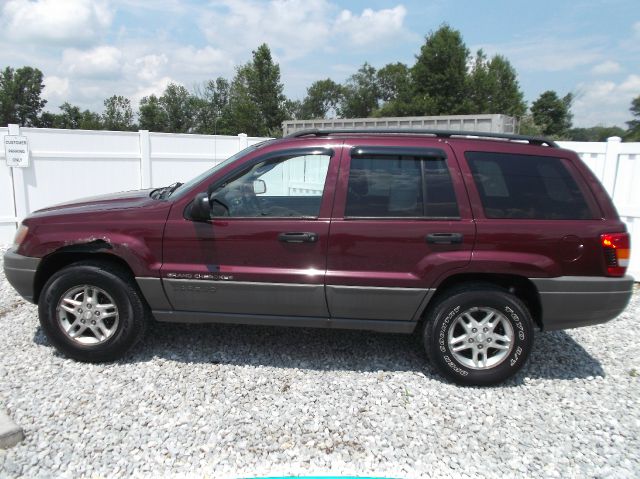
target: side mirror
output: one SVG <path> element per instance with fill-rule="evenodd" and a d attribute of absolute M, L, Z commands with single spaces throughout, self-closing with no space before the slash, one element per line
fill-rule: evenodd
<path fill-rule="evenodd" d="M 266 184 L 264 180 L 258 179 L 259 180 L 254 180 L 253 184 L 253 188 L 254 194 L 259 195 L 257 194 L 262 194 L 266 193 L 267 189 L 267 188 Z"/>
<path fill-rule="evenodd" d="M 209 200 L 208 194 L 204 192 L 197 194 L 191 206 L 190 217 L 195 221 L 209 221 L 211 218 L 211 208 Z"/>

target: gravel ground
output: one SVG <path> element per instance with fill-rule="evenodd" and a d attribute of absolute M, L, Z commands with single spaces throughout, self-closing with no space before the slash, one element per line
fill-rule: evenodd
<path fill-rule="evenodd" d="M 0 477 L 123 477 L 128 476 L 229 477 L 301 474 L 339 474 L 405 477 L 637 477 L 640 473 L 640 356 L 636 337 L 640 292 L 624 314 L 606 325 L 565 332 L 539 333 L 528 365 L 517 377 L 501 387 L 479 389 L 458 387 L 444 382 L 427 362 L 415 337 L 357 332 L 213 325 L 195 326 L 157 324 L 141 345 L 121 362 L 105 365 L 80 364 L 56 354 L 39 329 L 36 307 L 21 300 L 0 274 L 0 403 L 25 430 L 26 440 L 12 449 L 0 452 Z"/>

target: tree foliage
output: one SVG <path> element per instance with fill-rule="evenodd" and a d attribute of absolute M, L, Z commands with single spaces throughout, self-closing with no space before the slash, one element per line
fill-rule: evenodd
<path fill-rule="evenodd" d="M 602 142 L 607 141 L 607 139 L 614 136 L 621 137 L 625 137 L 625 130 L 616 126 L 605 127 L 607 126 L 594 126 L 596 127 L 584 128 L 573 128 L 568 131 L 567 135 L 571 141 L 598 142 Z"/>
<path fill-rule="evenodd" d="M 571 128 L 573 94 L 561 97 L 554 91 L 546 91 L 527 109 L 516 71 L 507 58 L 501 55 L 488 56 L 480 49 L 472 59 L 459 31 L 445 24 L 426 36 L 413 65 L 396 62 L 385 65 L 378 69 L 366 62 L 342 84 L 328 78 L 312 82 L 301 101 L 285 97 L 279 66 L 274 60 L 268 46 L 263 44 L 253 51 L 251 61 L 238 67 L 232 79 L 220 77 L 208 81 L 191 91 L 179 84 L 169 84 L 163 93 L 142 98 L 138 106 L 138 126 L 134 122 L 135 118 L 130 101 L 122 96 L 115 95 L 104 101 L 104 111 L 100 114 L 66 102 L 61 105 L 58 113 L 43 111 L 46 101 L 42 99 L 43 75 L 37 68 L 27 67 L 15 69 L 8 67 L 0 72 L 0 124 L 17 123 L 22 125 L 67 128 L 130 130 L 138 127 L 152 131 L 215 134 L 235 134 L 242 132 L 257 136 L 276 136 L 280 134 L 282 121 L 289 119 L 312 119 L 362 117 L 500 113 L 518 118 L 521 133 L 587 141 L 601 141 L 610 136 L 623 136 L 627 140 L 640 141 L 640 97 L 633 99 L 630 110 L 633 116 L 626 132 L 616 127 Z"/>
<path fill-rule="evenodd" d="M 209 134 L 234 134 L 233 129 L 228 120 L 228 109 L 230 94 L 230 85 L 228 81 L 222 77 L 218 77 L 215 81 L 211 80 L 206 83 L 203 90 L 196 93 L 196 103 L 197 115 L 195 131 L 198 133 Z"/>
<path fill-rule="evenodd" d="M 301 103 L 299 113 L 300 119 L 324 119 L 336 114 L 343 94 L 343 87 L 329 78 L 316 81 L 307 89 L 305 97 Z"/>
<path fill-rule="evenodd" d="M 105 129 L 117 131 L 126 131 L 134 129 L 133 118 L 133 113 L 130 100 L 128 98 L 118 95 L 113 95 L 104 101 L 105 110 L 102 115 L 102 122 Z"/>
<path fill-rule="evenodd" d="M 44 86 L 42 73 L 39 69 L 27 66 L 16 69 L 7 66 L 0 74 L 0 124 L 4 125 L 15 123 L 24 126 L 38 126 L 40 114 L 47 102 L 41 97 Z"/>
<path fill-rule="evenodd" d="M 166 119 L 166 130 L 179 133 L 186 133 L 190 131 L 194 125 L 196 115 L 194 98 L 188 90 L 184 86 L 173 83 L 169 83 L 158 102 L 164 111 Z"/>
<path fill-rule="evenodd" d="M 416 114 L 413 98 L 414 92 L 410 67 L 400 62 L 389 64 L 378 70 L 377 77 L 380 98 L 382 105 L 378 110 L 374 112 L 374 116 L 405 116 Z"/>
<path fill-rule="evenodd" d="M 534 123 L 540 127 L 543 134 L 548 136 L 559 137 L 563 137 L 567 135 L 568 131 L 571 126 L 572 116 L 570 109 L 573 100 L 573 96 L 570 92 L 561 99 L 555 91 L 549 90 L 542 93 L 538 99 L 532 104 L 531 109 L 532 116 Z"/>
<path fill-rule="evenodd" d="M 627 122 L 628 128 L 625 138 L 630 141 L 640 141 L 640 95 L 632 100 L 630 111 L 634 119 Z"/>
<path fill-rule="evenodd" d="M 380 91 L 376 74 L 376 69 L 366 62 L 356 73 L 349 78 L 343 88 L 343 92 L 338 107 L 338 112 L 339 116 L 347 118 L 369 117 L 378 107 L 380 96 Z"/>
<path fill-rule="evenodd" d="M 230 108 L 238 107 L 240 111 L 231 113 L 242 120 L 243 124 L 250 126 L 244 131 L 251 135 L 262 136 L 275 135 L 281 133 L 281 123 L 286 119 L 285 108 L 286 98 L 283 93 L 284 87 L 281 81 L 279 64 L 273 62 L 270 48 L 265 44 L 261 44 L 252 54 L 252 60 L 238 70 L 232 85 L 230 95 Z M 251 120 L 255 122 L 250 125 L 246 122 Z"/>
<path fill-rule="evenodd" d="M 139 105 L 139 125 L 140 129 L 158 132 L 163 132 L 168 131 L 168 123 L 167 114 L 159 99 L 156 95 L 153 94 L 142 98 Z"/>
<path fill-rule="evenodd" d="M 420 114 L 429 115 L 458 114 L 466 112 L 465 104 L 467 77 L 467 63 L 469 55 L 469 51 L 463 41 L 461 33 L 445 24 L 436 31 L 429 34 L 416 59 L 416 63 L 411 70 L 415 94 L 415 100 Z"/>
<path fill-rule="evenodd" d="M 468 77 L 467 89 L 468 93 L 466 110 L 470 113 L 505 114 L 519 118 L 523 116 L 527 109 L 523 94 L 518 83 L 516 71 L 507 59 L 500 55 L 495 55 L 489 61 L 483 50 L 478 50 Z"/>

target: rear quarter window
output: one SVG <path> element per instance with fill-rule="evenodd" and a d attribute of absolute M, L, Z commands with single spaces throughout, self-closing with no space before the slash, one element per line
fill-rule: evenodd
<path fill-rule="evenodd" d="M 553 157 L 485 152 L 467 152 L 465 156 L 470 168 L 483 205 L 485 216 L 491 218 L 566 220 L 591 219 L 595 218 L 580 188 L 562 159 Z"/>

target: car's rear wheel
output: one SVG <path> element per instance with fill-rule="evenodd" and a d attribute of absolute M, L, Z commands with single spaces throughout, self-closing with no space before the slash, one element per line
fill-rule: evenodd
<path fill-rule="evenodd" d="M 126 272 L 114 265 L 94 262 L 84 262 L 70 265 L 55 273 L 44 286 L 39 302 L 39 313 L 41 326 L 52 344 L 65 355 L 81 361 L 99 362 L 115 360 L 124 354 L 141 339 L 146 327 L 147 315 L 145 304 L 138 291 Z"/>
<path fill-rule="evenodd" d="M 476 284 L 461 287 L 444 294 L 430 310 L 425 324 L 423 340 L 428 354 L 440 373 L 458 383 L 465 385 L 488 385 L 500 383 L 513 375 L 522 368 L 532 348 L 533 340 L 533 325 L 530 313 L 525 305 L 520 299 L 506 291 L 490 285 Z"/>

